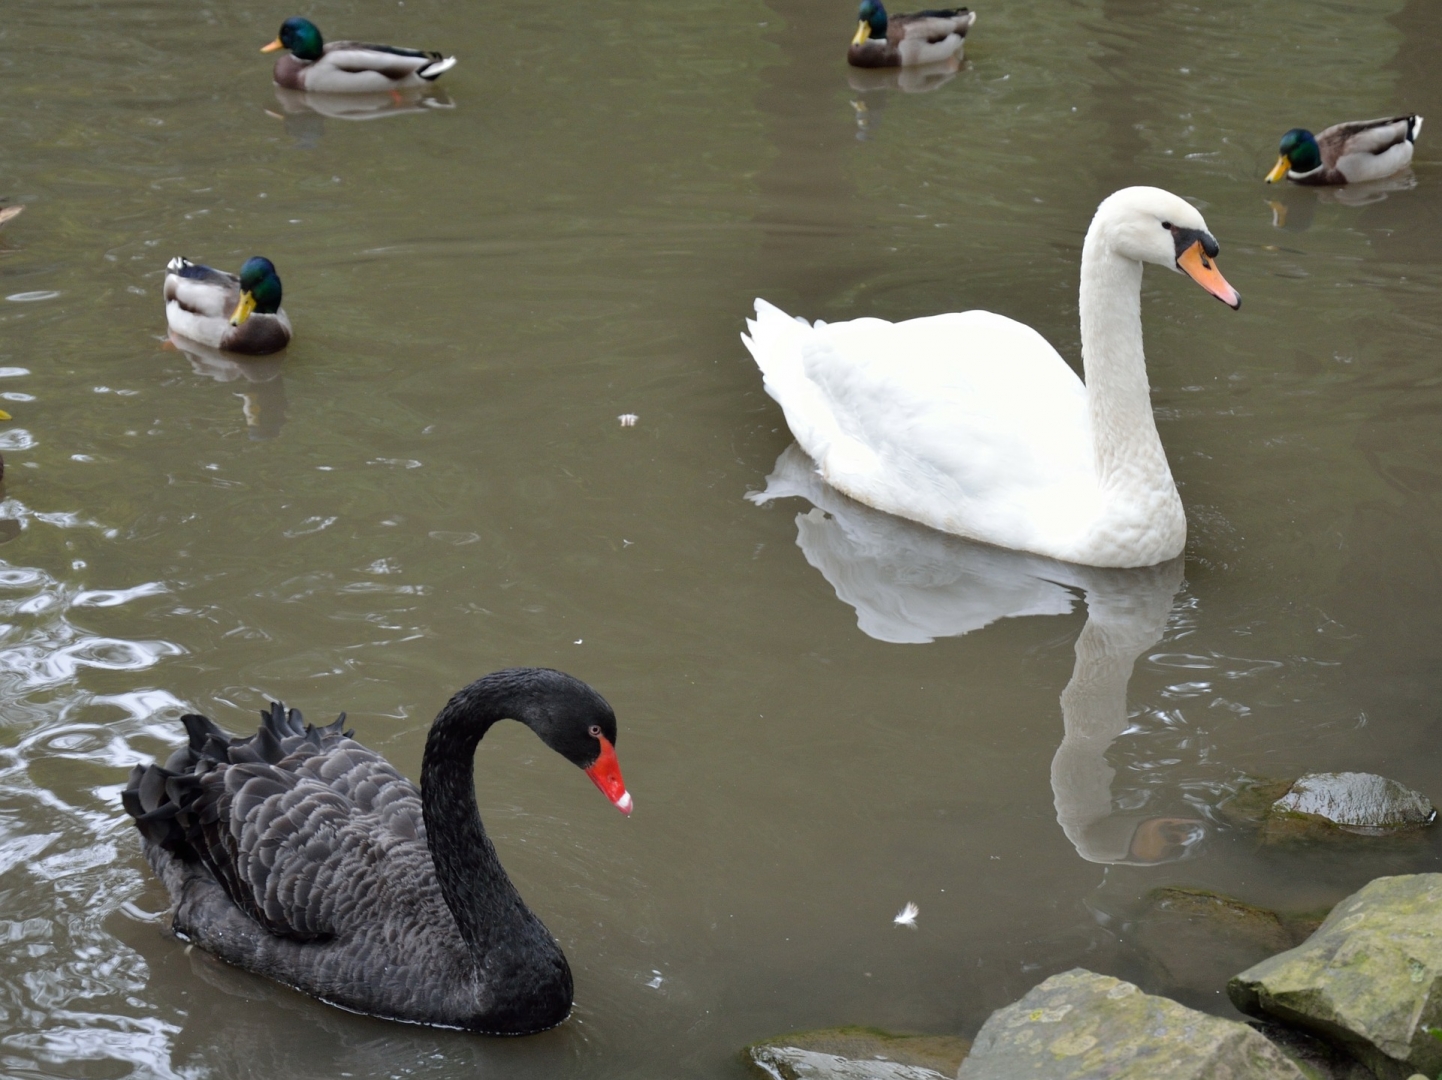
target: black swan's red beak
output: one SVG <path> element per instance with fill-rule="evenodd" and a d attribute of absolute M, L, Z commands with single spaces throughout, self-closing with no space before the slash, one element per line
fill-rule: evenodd
<path fill-rule="evenodd" d="M 613 745 L 603 736 L 598 736 L 601 746 L 601 751 L 596 761 L 584 770 L 605 796 L 619 809 L 628 816 L 633 810 L 633 800 L 625 785 Z"/>

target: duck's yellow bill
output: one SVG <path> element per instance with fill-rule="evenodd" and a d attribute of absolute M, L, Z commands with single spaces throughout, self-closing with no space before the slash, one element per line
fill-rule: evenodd
<path fill-rule="evenodd" d="M 256 300 L 249 291 L 243 293 L 230 319 L 231 326 L 239 326 L 247 320 L 256 307 Z"/>
<path fill-rule="evenodd" d="M 261 52 L 266 53 L 272 52 L 284 48 L 284 46 L 279 37 L 270 43 L 262 47 Z"/>
<path fill-rule="evenodd" d="M 859 24 L 857 31 L 851 42 L 853 46 L 861 45 L 870 38 L 870 27 L 868 21 L 862 20 Z"/>
<path fill-rule="evenodd" d="M 1214 261 L 1206 255 L 1200 240 L 1193 243 L 1177 260 L 1177 266 L 1208 292 L 1235 310 L 1241 306 L 1241 296 L 1222 276 Z"/>
<path fill-rule="evenodd" d="M 11 415 L 3 410 L 0 410 L 0 421 L 8 421 L 12 419 Z"/>
<path fill-rule="evenodd" d="M 1277 182 L 1285 178 L 1290 169 L 1290 163 L 1287 157 L 1283 154 L 1265 178 L 1267 183 L 1272 183 Z"/>

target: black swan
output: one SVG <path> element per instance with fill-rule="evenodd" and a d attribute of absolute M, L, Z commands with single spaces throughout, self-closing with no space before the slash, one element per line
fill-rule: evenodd
<path fill-rule="evenodd" d="M 527 724 L 549 747 L 583 769 L 617 807 L 629 815 L 633 805 L 615 756 L 616 720 L 609 704 L 585 683 L 552 669 L 516 668 L 492 673 L 456 693 L 438 714 L 427 737 L 420 790 L 379 755 L 353 740 L 342 715 L 327 727 L 304 726 L 301 714 L 274 703 L 254 737 L 233 739 L 202 715 L 182 717 L 190 741 L 162 766 L 135 766 L 121 800 L 142 834 L 144 854 L 171 894 L 175 932 L 221 959 L 350 1010 L 380 1017 L 492 1034 L 525 1035 L 560 1025 L 572 1010 L 572 976 L 561 948 L 511 884 L 484 829 L 477 808 L 472 771 L 476 746 L 493 723 L 508 718 Z"/>

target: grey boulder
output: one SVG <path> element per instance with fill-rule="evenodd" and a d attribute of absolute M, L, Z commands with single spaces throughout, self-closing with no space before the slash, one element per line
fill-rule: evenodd
<path fill-rule="evenodd" d="M 1380 1080 L 1403 1080 L 1419 1071 L 1435 1077 L 1442 1068 L 1442 1042 L 1428 1030 L 1442 1027 L 1442 873 L 1378 878 L 1337 905 L 1322 925 L 1304 944 L 1249 968 L 1229 982 L 1228 995 L 1242 1012 L 1295 1024 L 1339 1045 L 1369 1066 Z"/>
<path fill-rule="evenodd" d="M 1273 815 L 1294 815 L 1322 821 L 1349 831 L 1380 832 L 1426 825 L 1435 820 L 1437 811 L 1426 797 L 1393 780 L 1369 773 L 1344 772 L 1309 774 L 1298 779 L 1272 806 Z"/>
<path fill-rule="evenodd" d="M 993 1013 L 983 1026 L 959 1072 L 959 1080 L 1302 1080 L 1304 1074 L 1264 1037 L 1247 1025 L 1201 1013 L 1171 1000 L 1147 994 L 1131 983 L 1078 968 L 1048 978 L 1017 1002 Z"/>
<path fill-rule="evenodd" d="M 872 1028 L 846 1027 L 795 1033 L 748 1046 L 744 1056 L 755 1072 L 772 1080 L 950 1080 L 970 1045 L 967 1040 L 950 1036 L 898 1035 Z"/>

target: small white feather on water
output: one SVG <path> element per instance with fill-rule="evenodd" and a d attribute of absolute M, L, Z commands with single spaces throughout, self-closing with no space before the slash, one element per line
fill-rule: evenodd
<path fill-rule="evenodd" d="M 916 920 L 920 910 L 914 902 L 907 902 L 900 912 L 893 919 L 895 925 L 916 929 Z"/>
<path fill-rule="evenodd" d="M 628 413 L 617 416 L 621 426 L 626 427 L 634 427 L 639 419 L 638 414 Z"/>

